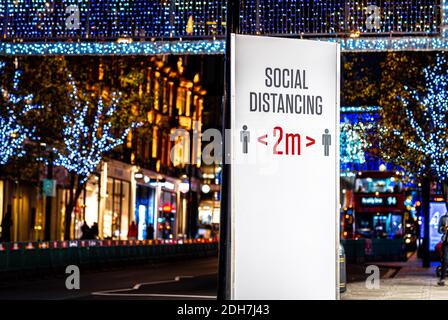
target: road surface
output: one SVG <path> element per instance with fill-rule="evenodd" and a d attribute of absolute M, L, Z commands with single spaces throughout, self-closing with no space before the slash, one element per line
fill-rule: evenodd
<path fill-rule="evenodd" d="M 216 298 L 218 259 L 213 257 L 181 261 L 174 261 L 152 265 L 131 266 L 99 271 L 86 271 L 80 270 L 80 290 L 68 290 L 65 284 L 67 275 L 63 274 L 36 279 L 13 279 L 0 282 L 0 300 L 33 299 L 65 300 L 75 299 L 79 300 L 124 299 L 202 299 L 207 300 Z"/>

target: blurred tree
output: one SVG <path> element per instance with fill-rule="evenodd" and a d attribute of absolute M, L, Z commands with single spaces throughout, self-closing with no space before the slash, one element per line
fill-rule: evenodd
<path fill-rule="evenodd" d="M 89 176 L 95 171 L 102 158 L 108 156 L 113 149 L 124 144 L 133 124 L 147 124 L 135 130 L 146 130 L 150 139 L 151 126 L 147 120 L 148 114 L 153 108 L 153 92 L 149 91 L 148 64 L 137 59 L 85 57 L 81 58 L 54 56 L 46 56 L 38 59 L 25 57 L 15 62 L 23 69 L 22 82 L 19 90 L 11 88 L 3 92 L 3 101 L 8 94 L 13 92 L 24 96 L 23 101 L 28 102 L 32 96 L 33 104 L 44 106 L 23 117 L 23 131 L 32 128 L 37 143 L 28 145 L 27 163 L 21 164 L 17 161 L 13 162 L 22 172 L 29 163 L 33 165 L 31 171 L 40 173 L 42 164 L 47 165 L 48 172 L 52 172 L 52 160 L 56 155 L 55 164 L 66 168 L 70 174 L 68 189 L 72 190 L 66 210 L 66 230 L 70 230 L 71 214 Z M 12 71 L 8 70 L 0 79 L 3 84 L 13 83 L 11 76 Z M 12 140 L 15 144 L 22 146 L 27 138 L 24 134 L 20 139 Z M 4 109 L 4 119 L 12 121 L 13 117 Z M 5 123 L 3 127 L 9 126 L 8 132 L 16 128 L 13 123 Z M 71 71 L 76 71 L 75 77 L 71 77 Z M 20 111 L 16 102 L 16 115 Z M 68 239 L 70 233 L 66 232 L 64 236 Z M 6 133 L 5 139 L 12 137 Z M 15 95 L 10 97 L 19 99 Z M 48 179 L 53 178 L 50 173 Z"/>
<path fill-rule="evenodd" d="M 8 88 L 2 84 L 0 87 L 0 142 L 1 146 L 0 151 L 0 165 L 4 165 L 8 163 L 9 159 L 14 157 L 18 158 L 24 156 L 25 152 L 25 144 L 28 140 L 33 138 L 35 126 L 27 127 L 26 122 L 26 118 L 28 114 L 42 107 L 33 103 L 34 96 L 31 93 L 25 96 L 21 94 L 19 86 L 22 73 L 19 69 L 15 69 L 13 74 L 12 85 Z M 4 79 L 4 71 L 7 63 L 0 62 L 0 77 Z"/>
<path fill-rule="evenodd" d="M 351 124 L 348 120 L 341 123 L 340 134 L 340 146 L 341 144 L 340 157 L 341 165 L 348 164 L 346 165 L 362 164 L 366 162 L 365 153 L 369 146 L 368 142 L 365 138 L 363 134 L 369 130 L 371 124 L 365 124 L 361 122 Z"/>
<path fill-rule="evenodd" d="M 355 106 L 363 108 L 368 112 L 368 107 L 379 105 L 380 94 L 381 68 L 378 68 L 378 64 L 384 60 L 385 56 L 382 54 L 376 54 L 344 53 L 342 57 L 341 101 L 341 106 Z M 366 154 L 370 154 L 375 155 L 375 145 L 373 145 L 368 137 L 374 130 L 372 127 L 374 123 L 363 123 L 362 118 L 354 124 L 349 121 L 344 121 L 341 125 L 341 133 L 340 137 L 341 149 L 341 169 L 348 170 L 353 170 L 357 163 L 364 163 Z"/>
<path fill-rule="evenodd" d="M 33 94 L 35 103 L 44 106 L 34 117 L 28 119 L 34 123 L 36 130 L 36 136 L 40 137 L 40 142 L 47 145 L 51 148 L 56 147 L 62 142 L 62 133 L 61 129 L 64 125 L 63 116 L 71 111 L 71 107 L 67 100 L 69 89 L 68 85 L 67 62 L 65 58 L 61 56 L 43 56 L 38 59 L 34 58 L 24 58 L 20 60 L 20 64 L 23 71 L 23 89 Z"/>
<path fill-rule="evenodd" d="M 447 114 L 448 101 L 439 100 L 441 94 L 445 94 L 446 89 L 444 80 L 448 75 L 447 70 L 443 68 L 444 59 L 442 55 L 437 56 L 437 62 L 433 64 L 431 57 L 415 56 L 410 54 L 396 53 L 389 53 L 386 60 L 382 65 L 383 73 L 380 89 L 380 121 L 376 135 L 370 135 L 371 144 L 377 146 L 376 154 L 386 161 L 399 165 L 415 177 L 427 177 L 441 182 L 446 179 L 448 173 L 443 165 L 444 150 L 447 142 L 441 138 L 448 133 L 446 126 L 442 124 Z"/>
<path fill-rule="evenodd" d="M 349 106 L 353 105 L 358 106 L 367 106 L 378 105 L 380 83 L 381 79 L 381 70 L 378 65 L 385 57 L 381 54 L 359 54 L 361 53 L 351 54 L 346 53 L 342 55 L 342 72 L 341 95 L 341 105 L 345 106 Z"/>
<path fill-rule="evenodd" d="M 93 57 L 86 61 L 84 56 L 82 61 L 71 57 L 68 63 L 80 66 L 76 75 L 79 84 L 91 93 L 95 100 L 100 91 L 105 92 L 111 92 L 116 91 L 121 93 L 120 106 L 125 106 L 118 112 L 114 114 L 112 121 L 116 127 L 123 129 L 127 128 L 129 123 L 138 122 L 143 124 L 137 128 L 132 129 L 126 143 L 116 148 L 110 155 L 118 159 L 125 161 L 132 161 L 136 158 L 132 156 L 132 148 L 135 144 L 137 139 L 151 140 L 155 123 L 150 121 L 149 115 L 154 109 L 155 95 L 162 95 L 161 78 L 156 79 L 151 77 L 152 68 L 154 67 L 153 63 L 147 59 L 142 60 L 140 57 Z M 159 82 L 159 92 L 154 91 L 155 81 Z"/>
<path fill-rule="evenodd" d="M 126 129 L 120 129 L 123 123 L 118 124 L 113 122 L 116 113 L 120 113 L 117 109 L 121 94 L 113 92 L 108 96 L 100 95 L 97 102 L 91 102 L 86 92 L 78 91 L 75 81 L 69 75 L 69 83 L 71 91 L 68 97 L 68 103 L 72 106 L 71 111 L 63 116 L 64 126 L 62 132 L 63 144 L 58 150 L 54 164 L 66 168 L 70 175 L 69 200 L 66 206 L 65 229 L 65 238 L 69 241 L 70 233 L 66 231 L 71 229 L 71 216 L 79 197 L 84 189 L 90 175 L 96 171 L 101 161 L 107 152 L 124 143 L 126 138 L 133 123 L 130 123 Z M 106 105 L 104 100 L 110 100 Z"/>
<path fill-rule="evenodd" d="M 17 58 L 15 59 L 6 59 L 0 63 L 0 141 L 2 148 L 0 148 L 0 169 L 2 177 L 8 177 L 17 182 L 25 180 L 33 183 L 39 181 L 40 164 L 35 161 L 33 156 L 35 149 L 38 144 L 35 140 L 37 139 L 35 122 L 31 120 L 44 108 L 35 103 L 35 97 L 24 88 L 23 72 L 19 67 Z"/>
<path fill-rule="evenodd" d="M 382 67 L 383 72 L 380 88 L 380 120 L 376 134 L 368 136 L 372 145 L 377 146 L 375 154 L 388 162 L 401 166 L 408 174 L 412 178 L 420 182 L 422 187 L 422 210 L 425 222 L 424 226 L 423 253 L 423 267 L 430 267 L 429 234 L 429 219 L 430 181 L 436 181 L 445 186 L 448 175 L 448 167 L 445 163 L 448 155 L 447 145 L 448 131 L 447 127 L 448 101 L 448 72 L 443 54 L 438 54 L 435 60 L 432 55 L 413 53 L 389 53 Z M 447 198 L 447 189 L 444 187 L 445 199 Z"/>

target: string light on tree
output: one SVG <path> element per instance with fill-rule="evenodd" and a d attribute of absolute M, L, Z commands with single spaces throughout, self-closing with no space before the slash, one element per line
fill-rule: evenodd
<path fill-rule="evenodd" d="M 111 98 L 111 102 L 105 106 L 102 97 L 98 98 L 97 104 L 91 104 L 85 99 L 80 99 L 80 94 L 73 79 L 70 75 L 69 88 L 70 86 L 69 100 L 73 108 L 71 113 L 64 115 L 64 121 L 63 138 L 64 148 L 58 151 L 57 157 L 55 161 L 55 165 L 62 166 L 79 177 L 81 184 L 85 183 L 89 177 L 91 173 L 95 172 L 105 153 L 110 151 L 123 143 L 131 128 L 139 125 L 136 124 L 126 129 L 119 135 L 114 134 L 116 130 L 113 126 L 111 118 L 116 110 L 121 97 L 121 93 L 112 93 Z"/>
<path fill-rule="evenodd" d="M 340 161 L 345 164 L 352 163 L 364 164 L 366 161 L 365 153 L 369 146 L 368 142 L 362 137 L 366 132 L 369 125 L 360 122 L 353 124 L 347 121 L 341 123 L 340 128 L 341 131 L 340 136 L 340 144 L 341 148 L 340 153 Z"/>
<path fill-rule="evenodd" d="M 5 165 L 11 157 L 22 157 L 25 153 L 24 144 L 33 137 L 34 128 L 29 128 L 22 123 L 24 119 L 29 111 L 42 108 L 41 106 L 32 105 L 33 95 L 29 95 L 23 96 L 18 93 L 20 83 L 21 71 L 16 70 L 14 74 L 12 87 L 9 91 L 3 87 L 0 88 L 1 95 L 0 102 L 0 165 Z M 0 73 L 3 74 L 6 64 L 0 61 Z"/>
<path fill-rule="evenodd" d="M 403 150 L 402 155 L 398 155 L 394 160 L 403 163 L 405 167 L 410 166 L 414 167 L 415 174 L 430 176 L 441 181 L 446 181 L 448 178 L 448 150 L 447 146 L 448 132 L 448 128 L 447 124 L 448 118 L 448 71 L 446 67 L 447 62 L 443 54 L 437 54 L 436 63 L 423 69 L 425 90 L 416 90 L 404 85 L 404 93 L 397 97 L 405 109 L 406 119 L 406 123 L 400 126 L 383 124 L 380 129 L 383 144 L 389 143 L 388 138 L 395 139 L 395 141 L 407 147 L 409 151 Z M 404 155 L 412 156 L 412 161 L 408 158 Z"/>

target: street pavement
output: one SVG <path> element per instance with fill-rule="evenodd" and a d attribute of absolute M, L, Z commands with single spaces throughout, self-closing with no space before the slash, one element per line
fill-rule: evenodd
<path fill-rule="evenodd" d="M 16 279 L 0 282 L 0 300 L 18 300 L 22 299 L 31 300 L 95 300 L 114 299 L 125 300 L 158 299 L 184 299 L 207 300 L 216 298 L 218 259 L 214 257 L 179 261 L 174 261 L 150 265 L 130 266 L 99 271 L 86 271 L 80 270 L 80 290 L 67 290 L 65 284 L 66 274 L 30 280 L 22 279 Z"/>
<path fill-rule="evenodd" d="M 380 284 L 379 289 L 368 289 L 366 285 L 365 281 L 352 282 L 347 284 L 347 291 L 341 294 L 341 300 L 448 300 L 448 285 L 444 287 L 437 286 L 437 279 L 434 271 L 439 263 L 433 263 L 430 268 L 422 268 L 420 258 L 419 260 L 414 253 L 407 262 L 391 263 L 377 263 L 386 268 L 390 267 L 392 271 L 395 268 L 399 268 L 398 273 L 392 277 L 385 276 L 380 279 Z"/>
<path fill-rule="evenodd" d="M 99 271 L 81 271 L 80 290 L 68 290 L 65 286 L 66 274 L 29 280 L 21 278 L 0 281 L 0 300 L 18 300 L 22 299 L 37 300 L 135 300 L 162 299 L 211 300 L 216 299 L 218 258 L 213 257 L 180 261 L 107 269 Z M 379 263 L 381 276 L 379 289 L 367 289 L 365 282 L 365 275 L 349 276 L 349 281 L 346 292 L 341 294 L 341 300 L 448 300 L 448 286 L 444 287 L 437 286 L 437 279 L 435 275 L 435 269 L 438 263 L 434 263 L 431 268 L 421 268 L 421 261 L 413 254 L 407 262 L 389 263 Z"/>

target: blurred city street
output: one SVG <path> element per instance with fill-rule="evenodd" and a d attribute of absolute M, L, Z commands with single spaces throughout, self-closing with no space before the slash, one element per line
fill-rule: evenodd
<path fill-rule="evenodd" d="M 341 1 L 179 0 L 0 0 L 0 300 L 202 300 L 289 300 L 448 300 L 448 286 L 439 286 L 436 271 L 441 259 L 448 265 L 448 0 Z"/>

